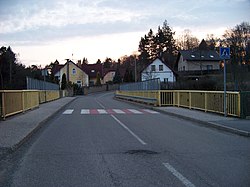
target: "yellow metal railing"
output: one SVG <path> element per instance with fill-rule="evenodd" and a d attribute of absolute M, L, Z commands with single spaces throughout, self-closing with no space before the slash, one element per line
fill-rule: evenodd
<path fill-rule="evenodd" d="M 57 99 L 60 97 L 59 92 L 60 91 L 49 91 L 29 90 L 0 90 L 0 113 L 2 118 L 4 119 L 9 116 L 22 112 L 24 112 L 30 109 L 34 108 L 39 107 L 39 104 Z"/>
<path fill-rule="evenodd" d="M 128 97 L 129 96 L 135 96 L 139 97 L 154 98 L 158 100 L 154 103 L 158 106 L 169 106 L 186 107 L 192 109 L 196 109 L 213 112 L 220 113 L 224 113 L 224 102 L 223 97 L 224 91 L 201 91 L 179 90 L 160 90 L 158 91 L 117 91 L 116 94 L 118 97 L 123 95 Z M 236 116 L 240 117 L 240 92 L 227 92 L 227 114 L 232 116 Z"/>

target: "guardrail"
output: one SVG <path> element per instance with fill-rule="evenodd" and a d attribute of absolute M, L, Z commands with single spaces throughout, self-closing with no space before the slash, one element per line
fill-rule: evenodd
<path fill-rule="evenodd" d="M 138 101 L 142 100 L 142 102 L 156 105 L 157 106 L 171 106 L 184 107 L 192 109 L 198 109 L 207 112 L 207 111 L 212 112 L 224 114 L 224 104 L 223 97 L 224 91 L 200 91 L 178 90 L 160 90 L 156 91 L 152 91 L 116 91 L 116 97 L 125 99 L 124 97 L 131 100 Z M 227 114 L 231 116 L 235 116 L 239 117 L 241 116 L 240 105 L 240 92 L 227 92 Z M 153 99 L 155 102 L 148 102 L 149 98 Z"/>
<path fill-rule="evenodd" d="M 0 90 L 0 113 L 2 118 L 4 119 L 9 116 L 29 110 L 34 108 L 39 107 L 39 104 L 57 99 L 60 97 L 59 92 L 60 91 L 53 91 L 55 90 L 49 91 L 29 90 Z"/>

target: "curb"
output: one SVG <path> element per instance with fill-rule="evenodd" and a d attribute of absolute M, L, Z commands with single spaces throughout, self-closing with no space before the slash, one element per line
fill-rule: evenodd
<path fill-rule="evenodd" d="M 152 109 L 158 112 L 166 114 L 172 116 L 181 118 L 187 120 L 195 122 L 200 124 L 201 125 L 208 127 L 214 128 L 219 130 L 228 132 L 239 135 L 246 137 L 250 137 L 250 132 L 238 129 L 237 129 L 230 127 L 225 126 L 214 122 L 209 122 L 200 120 L 185 116 L 177 114 L 170 112 L 165 111 L 154 107 L 152 107 Z"/>
<path fill-rule="evenodd" d="M 146 105 L 142 103 L 135 102 L 125 99 L 118 98 L 114 97 L 115 100 L 117 100 L 132 104 L 142 107 L 143 107 L 154 110 L 158 112 L 172 116 L 181 118 L 187 120 L 192 121 L 200 125 L 207 127 L 213 128 L 219 130 L 228 132 L 234 134 L 246 137 L 250 137 L 250 132 L 238 129 L 233 128 L 218 124 L 219 123 L 209 122 L 200 120 L 185 116 L 177 114 L 170 112 L 165 111 L 157 108 L 151 105 Z"/>
<path fill-rule="evenodd" d="M 41 128 L 42 128 L 43 125 L 50 120 L 62 110 L 70 104 L 76 99 L 76 97 L 70 101 L 56 110 L 55 112 L 51 113 L 51 115 L 45 119 L 39 122 L 33 130 L 28 133 L 25 137 L 14 145 L 15 146 L 10 147 L 6 147 L 0 148 L 0 150 L 2 150 L 10 153 L 15 151 L 16 150 L 20 147 L 34 135 L 32 134 L 34 134 Z"/>

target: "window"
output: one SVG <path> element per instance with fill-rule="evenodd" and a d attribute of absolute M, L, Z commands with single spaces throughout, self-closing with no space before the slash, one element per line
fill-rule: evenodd
<path fill-rule="evenodd" d="M 81 80 L 77 80 L 76 84 L 81 87 L 82 85 L 82 81 Z"/>
<path fill-rule="evenodd" d="M 155 65 L 151 65 L 151 71 L 155 71 L 156 70 Z"/>
<path fill-rule="evenodd" d="M 159 71 L 163 71 L 163 65 L 159 65 Z"/>
<path fill-rule="evenodd" d="M 72 74 L 75 75 L 76 73 L 76 69 L 74 67 L 72 70 Z"/>
<path fill-rule="evenodd" d="M 183 71 L 185 71 L 185 66 L 183 66 Z"/>

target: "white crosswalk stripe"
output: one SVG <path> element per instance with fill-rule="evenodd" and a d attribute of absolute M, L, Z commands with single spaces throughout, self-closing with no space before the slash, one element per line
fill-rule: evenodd
<path fill-rule="evenodd" d="M 90 110 L 88 109 L 82 109 L 81 112 L 81 114 L 90 114 Z"/>
<path fill-rule="evenodd" d="M 157 114 L 160 113 L 152 110 L 147 109 L 143 109 L 143 111 L 153 114 Z"/>
<path fill-rule="evenodd" d="M 64 111 L 63 114 L 72 114 L 74 110 L 72 109 L 68 109 Z"/>
<path fill-rule="evenodd" d="M 125 112 L 119 109 L 113 109 L 114 112 L 118 114 L 125 114 Z"/>
<path fill-rule="evenodd" d="M 80 112 L 80 114 L 85 115 L 89 115 L 106 114 L 138 114 L 156 114 L 160 113 L 149 109 L 81 109 Z M 68 115 L 73 113 L 74 111 L 74 109 L 67 109 L 62 113 Z"/>
<path fill-rule="evenodd" d="M 129 109 L 127 110 L 135 114 L 141 114 L 143 113 L 139 111 L 134 109 Z"/>

